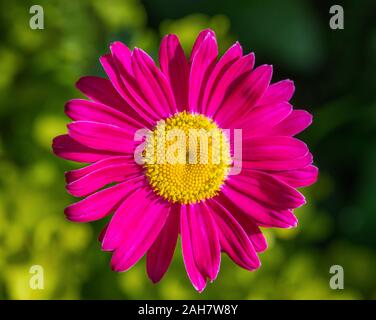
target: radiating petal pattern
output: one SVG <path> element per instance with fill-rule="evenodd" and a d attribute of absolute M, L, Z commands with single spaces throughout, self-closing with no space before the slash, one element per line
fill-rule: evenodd
<path fill-rule="evenodd" d="M 99 58 L 108 79 L 92 76 L 84 76 L 75 85 L 88 99 L 71 99 L 65 106 L 65 113 L 73 121 L 67 125 L 68 133 L 54 138 L 52 145 L 53 153 L 64 159 L 88 164 L 65 173 L 67 191 L 75 197 L 86 197 L 64 209 L 67 219 L 74 222 L 90 222 L 111 216 L 98 237 L 103 250 L 112 252 L 111 266 L 114 271 L 126 271 L 146 255 L 146 267 L 148 276 L 153 283 L 159 282 L 166 273 L 172 261 L 180 235 L 183 260 L 189 279 L 197 291 L 202 292 L 208 283 L 216 279 L 220 268 L 222 251 L 243 268 L 253 271 L 262 266 L 258 254 L 269 247 L 262 228 L 296 228 L 298 221 L 293 211 L 306 203 L 305 197 L 296 189 L 310 185 L 317 181 L 318 168 L 313 165 L 313 157 L 307 145 L 295 136 L 312 124 L 312 115 L 306 111 L 294 109 L 292 98 L 295 88 L 293 81 L 287 79 L 272 83 L 273 66 L 265 64 L 254 68 L 256 55 L 244 52 L 237 41 L 219 58 L 216 34 L 208 28 L 199 33 L 188 59 L 176 35 L 167 35 L 162 39 L 159 50 L 159 67 L 148 54 L 139 48 L 130 48 L 119 40 L 110 44 L 110 52 Z M 158 161 L 184 150 L 182 157 L 189 161 L 196 151 L 205 152 L 199 159 L 214 153 L 201 147 L 206 140 L 200 140 L 189 149 L 191 140 L 187 140 L 190 129 L 211 130 L 221 135 L 218 141 L 212 136 L 208 141 L 210 146 L 222 151 L 219 163 L 214 163 L 214 158 L 204 163 L 175 163 Z M 184 139 L 175 134 L 176 149 L 160 149 L 156 137 L 167 137 L 176 129 L 182 130 Z M 237 149 L 226 129 L 241 129 L 241 148 Z M 150 164 L 147 156 L 140 163 L 136 151 L 144 157 L 149 150 L 156 151 Z M 235 174 L 223 160 L 230 158 Z M 163 140 L 162 146 L 171 147 L 170 141 Z"/>
<path fill-rule="evenodd" d="M 171 262 L 175 249 L 177 241 L 180 228 L 180 205 L 176 204 L 171 207 L 169 215 L 163 228 L 155 241 L 148 251 L 146 263 L 148 276 L 155 283 L 159 282 L 166 272 Z"/>
<path fill-rule="evenodd" d="M 167 35 L 162 40 L 159 52 L 159 58 L 161 70 L 165 75 L 168 80 L 174 95 L 177 109 L 178 111 L 182 111 L 188 109 L 188 93 L 189 71 L 189 66 L 182 47 L 176 35 Z"/>

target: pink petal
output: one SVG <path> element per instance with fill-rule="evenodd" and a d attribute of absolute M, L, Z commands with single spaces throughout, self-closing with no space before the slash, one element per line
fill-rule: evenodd
<path fill-rule="evenodd" d="M 147 257 L 146 261 L 147 271 L 149 277 L 153 283 L 159 282 L 164 275 L 168 269 L 172 259 L 175 249 L 179 232 L 180 220 L 180 205 L 172 205 L 170 212 L 165 224 L 157 238 L 153 244 L 150 248 L 147 253 Z"/>
<path fill-rule="evenodd" d="M 78 142 L 74 140 L 68 135 L 61 135 L 53 138 L 52 148 L 54 153 L 58 156 L 64 159 L 78 162 L 89 163 L 95 162 L 104 159 L 118 155 L 118 153 L 111 152 L 107 151 L 96 150 L 83 145 Z"/>
<path fill-rule="evenodd" d="M 136 131 L 139 128 L 143 128 L 145 125 L 139 123 L 135 120 L 127 115 L 115 109 L 102 104 L 90 101 L 79 99 L 73 99 L 68 102 L 65 106 L 65 113 L 73 120 L 78 121 L 82 120 L 105 123 L 115 125 L 120 127 L 132 133 Z"/>
<path fill-rule="evenodd" d="M 259 227 L 254 223 L 252 219 L 248 218 L 250 216 L 242 215 L 244 219 L 239 219 L 238 221 L 248 236 L 256 252 L 263 252 L 267 249 L 268 245 L 265 237 Z"/>
<path fill-rule="evenodd" d="M 127 195 L 133 193 L 141 186 L 145 184 L 144 178 L 136 178 L 131 180 L 121 183 L 93 194 L 82 200 L 69 206 L 65 210 L 65 214 L 69 220 L 77 222 L 88 222 L 98 220 L 112 213 Z"/>
<path fill-rule="evenodd" d="M 124 163 L 120 164 L 112 165 L 105 167 L 103 167 L 88 174 L 79 179 L 67 184 L 66 188 L 68 192 L 74 196 L 79 197 L 86 196 L 94 192 L 110 183 L 119 182 L 125 181 L 132 178 L 138 177 L 142 175 L 142 169 L 139 165 L 133 164 Z"/>
<path fill-rule="evenodd" d="M 293 112 L 285 119 L 269 130 L 271 131 L 267 132 L 272 135 L 294 136 L 304 130 L 311 125 L 312 121 L 312 115 L 307 112 L 308 111 L 302 110 L 293 110 Z"/>
<path fill-rule="evenodd" d="M 122 128 L 112 125 L 88 121 L 76 121 L 67 125 L 69 136 L 83 145 L 99 150 L 104 150 L 112 152 L 125 153 L 131 154 L 134 150 L 135 143 L 133 140 L 133 134 L 131 134 Z"/>
<path fill-rule="evenodd" d="M 149 186 L 139 189 L 123 202 L 112 218 L 106 233 L 103 239 L 102 246 L 103 250 L 114 250 L 111 262 L 112 269 L 116 271 L 126 271 L 139 261 L 151 246 L 156 239 L 164 225 L 169 214 L 171 204 L 157 196 L 150 190 Z"/>
<path fill-rule="evenodd" d="M 283 80 L 276 83 L 270 85 L 263 96 L 260 100 L 258 104 L 261 105 L 271 104 L 283 102 L 288 102 L 294 94 L 295 88 L 293 81 L 289 80 Z"/>
<path fill-rule="evenodd" d="M 274 172 L 272 173 L 275 177 L 291 186 L 295 188 L 302 187 L 306 187 L 313 184 L 317 181 L 318 173 L 318 168 L 310 164 L 309 166 L 302 168 L 294 170 L 283 171 L 279 172 Z"/>
<path fill-rule="evenodd" d="M 160 68 L 167 78 L 172 89 L 175 99 L 178 111 L 186 110 L 188 106 L 188 92 L 189 70 L 189 66 L 182 47 L 177 36 L 175 35 L 168 35 L 163 38 L 160 47 L 159 54 Z"/>
<path fill-rule="evenodd" d="M 89 98 L 94 101 L 109 106 L 121 108 L 122 110 L 129 107 L 126 103 L 114 88 L 109 80 L 102 78 L 94 76 L 85 76 L 80 78 L 76 84 L 76 87 Z"/>
<path fill-rule="evenodd" d="M 208 78 L 215 64 L 218 54 L 218 49 L 215 37 L 209 34 L 208 34 L 197 51 L 192 61 L 190 72 L 189 85 L 189 110 L 195 112 L 201 112 L 201 105 L 202 99 Z"/>
<path fill-rule="evenodd" d="M 151 57 L 141 49 L 135 48 L 132 57 L 132 65 L 135 77 L 142 89 L 142 91 L 150 106 L 156 109 L 161 117 L 166 117 L 170 115 L 175 114 L 177 110 L 174 97 L 171 89 L 166 77 L 164 75 L 157 67 Z"/>
<path fill-rule="evenodd" d="M 128 118 L 131 118 L 145 126 L 149 124 L 144 118 L 140 117 L 126 101 L 121 97 L 112 84 L 109 80 L 103 78 L 92 76 L 87 76 L 80 78 L 75 86 L 89 98 L 95 102 L 106 105 L 110 107 L 118 110 L 128 115 Z"/>
<path fill-rule="evenodd" d="M 290 170 L 304 167 L 312 163 L 312 156 L 309 152 L 306 144 L 299 140 L 291 137 L 275 136 L 265 137 L 252 137 L 244 141 L 243 142 L 243 160 L 241 164 L 243 169 L 274 170 L 278 171 L 283 170 Z M 239 165 L 238 159 L 234 159 L 235 166 Z"/>
<path fill-rule="evenodd" d="M 216 113 L 218 109 L 222 104 L 225 98 L 230 95 L 236 83 L 250 73 L 254 65 L 255 60 L 254 53 L 249 54 L 244 56 L 237 60 L 232 64 L 228 68 L 220 79 L 217 88 L 213 92 L 207 104 L 206 109 L 206 114 L 211 117 Z"/>
<path fill-rule="evenodd" d="M 270 214 L 274 217 L 275 221 L 259 221 L 258 224 L 259 226 L 267 228 L 272 228 L 276 227 L 281 228 L 293 228 L 297 227 L 298 223 L 298 219 L 296 217 L 293 213 L 293 210 L 286 210 L 277 213 L 273 212 Z"/>
<path fill-rule="evenodd" d="M 292 111 L 292 107 L 289 103 L 285 102 L 280 103 L 272 104 L 259 107 L 255 108 L 245 115 L 243 119 L 239 119 L 233 123 L 233 127 L 238 128 L 243 128 L 243 133 L 246 138 L 254 136 L 260 136 L 264 135 L 264 132 L 267 132 L 268 128 L 271 128 L 280 122 L 288 116 Z"/>
<path fill-rule="evenodd" d="M 66 182 L 70 183 L 83 177 L 86 175 L 90 174 L 95 171 L 98 170 L 105 168 L 109 166 L 125 164 L 134 164 L 133 157 L 134 156 L 114 156 L 112 157 L 100 160 L 88 166 L 78 169 L 66 172 L 65 174 Z"/>
<path fill-rule="evenodd" d="M 216 202 L 232 215 L 235 219 L 241 226 L 244 230 L 249 238 L 256 252 L 262 252 L 266 250 L 268 245 L 266 240 L 260 229 L 257 225 L 252 217 L 242 212 L 230 201 L 226 197 L 222 195 L 218 195 L 217 197 L 211 200 L 212 201 Z"/>
<path fill-rule="evenodd" d="M 269 85 L 272 75 L 272 66 L 264 65 L 257 68 L 248 75 L 238 79 L 232 88 L 221 107 L 217 111 L 213 118 L 223 127 L 228 129 L 234 120 L 241 118 L 244 114 L 256 106 L 258 101 L 262 96 Z"/>
<path fill-rule="evenodd" d="M 225 197 L 239 210 L 253 219 L 257 225 L 264 226 L 272 227 L 285 228 L 295 227 L 297 224 L 297 220 L 296 218 L 289 209 L 278 209 L 264 205 L 250 196 L 250 193 L 245 190 L 240 191 L 227 184 L 223 189 L 221 197 Z"/>
<path fill-rule="evenodd" d="M 259 259 L 253 246 L 245 231 L 229 212 L 220 204 L 216 200 L 211 200 L 207 202 L 211 208 L 216 225 L 217 225 L 221 248 L 225 251 L 234 262 L 245 269 L 252 270 L 259 268 L 261 264 Z"/>
<path fill-rule="evenodd" d="M 161 118 L 161 117 L 153 107 L 148 105 L 137 82 L 132 74 L 129 74 L 121 64 L 116 62 L 115 58 L 110 54 L 108 54 L 101 57 L 100 61 L 111 82 L 116 89 L 122 97 L 141 117 L 145 118 L 148 123 L 153 124 Z"/>
<path fill-rule="evenodd" d="M 226 182 L 228 186 L 240 193 L 242 193 L 266 207 L 284 210 L 285 209 L 293 209 L 305 204 L 305 197 L 295 189 L 271 175 L 263 172 L 252 170 L 245 170 L 239 175 L 230 177 Z"/>
<path fill-rule="evenodd" d="M 199 269 L 195 261 L 194 254 L 194 250 L 192 242 L 192 231 L 190 227 L 189 218 L 190 211 L 188 205 L 182 205 L 181 210 L 181 224 L 180 228 L 182 245 L 182 250 L 183 258 L 186 270 L 189 278 L 195 288 L 198 292 L 202 292 L 206 285 L 206 280 L 204 276 Z"/>
<path fill-rule="evenodd" d="M 133 238 L 137 237 L 137 233 L 133 232 L 137 229 L 141 238 L 148 229 L 148 228 L 152 228 L 152 224 L 156 222 L 154 217 L 149 217 L 153 214 L 151 208 L 163 207 L 167 213 L 166 218 L 170 207 L 167 202 L 164 201 L 159 197 L 155 195 L 148 185 L 144 185 L 135 192 L 128 194 L 128 196 L 117 210 L 110 221 L 108 229 L 102 242 L 102 249 L 107 250 L 114 250 L 123 246 L 124 242 L 130 242 L 130 240 L 137 241 Z M 150 225 L 145 225 L 143 231 L 140 230 L 143 224 L 147 223 L 149 219 Z M 157 211 L 155 216 L 158 216 Z"/>
<path fill-rule="evenodd" d="M 210 29 L 205 29 L 200 32 L 193 46 L 190 57 L 190 62 L 188 63 L 192 64 L 193 59 L 197 52 L 201 46 L 203 42 L 208 35 L 214 37 L 214 38 L 216 37 L 214 31 Z"/>
<path fill-rule="evenodd" d="M 187 223 L 189 224 L 192 249 L 195 261 L 202 274 L 208 277 L 213 281 L 216 277 L 219 271 L 220 263 L 220 249 L 219 240 L 216 227 L 211 212 L 204 203 L 197 203 L 199 204 L 192 205 L 188 207 Z"/>
<path fill-rule="evenodd" d="M 123 43 L 119 41 L 114 41 L 110 46 L 110 48 L 112 55 L 118 66 L 121 66 L 120 71 L 123 70 L 133 76 L 133 72 L 131 62 L 132 51 Z"/>
<path fill-rule="evenodd" d="M 234 167 L 240 167 L 240 171 L 243 170 L 259 170 L 272 173 L 274 171 L 278 171 L 294 170 L 298 169 L 303 168 L 312 164 L 313 162 L 313 157 L 311 153 L 307 153 L 307 154 L 303 156 L 298 158 L 284 159 L 276 159 L 264 161 L 249 161 L 243 160 L 242 163 L 238 160 L 234 160 Z"/>
<path fill-rule="evenodd" d="M 208 101 L 210 97 L 211 97 L 222 80 L 222 78 L 227 70 L 232 66 L 235 61 L 242 57 L 242 48 L 237 41 L 233 46 L 228 49 L 215 66 L 209 77 L 206 90 L 205 89 L 202 105 L 202 113 L 206 113 Z"/>

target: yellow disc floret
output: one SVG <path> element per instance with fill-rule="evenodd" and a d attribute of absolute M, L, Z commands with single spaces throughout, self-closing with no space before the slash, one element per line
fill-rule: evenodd
<path fill-rule="evenodd" d="M 200 202 L 216 195 L 227 177 L 230 167 L 230 149 L 228 140 L 223 131 L 210 119 L 200 114 L 192 114 L 184 111 L 164 120 L 159 121 L 153 130 L 147 137 L 144 152 L 144 165 L 148 179 L 153 190 L 159 195 L 167 200 L 184 204 Z"/>

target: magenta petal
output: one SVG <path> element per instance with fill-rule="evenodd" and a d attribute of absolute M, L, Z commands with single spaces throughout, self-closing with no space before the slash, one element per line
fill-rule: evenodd
<path fill-rule="evenodd" d="M 233 84 L 224 102 L 214 115 L 214 119 L 224 128 L 231 128 L 234 120 L 241 118 L 244 114 L 248 112 L 257 105 L 258 100 L 262 97 L 270 82 L 272 75 L 272 66 L 266 65 L 261 65 L 250 73 L 241 78 Z"/>
<path fill-rule="evenodd" d="M 293 110 L 293 112 L 285 119 L 269 130 L 269 134 L 272 135 L 294 136 L 304 130 L 311 125 L 312 121 L 312 115 L 304 110 Z"/>
<path fill-rule="evenodd" d="M 159 70 L 150 56 L 141 49 L 135 48 L 132 57 L 132 65 L 135 77 L 141 88 L 143 94 L 147 100 L 150 106 L 156 109 L 161 117 L 166 117 L 177 112 L 175 101 L 172 91 L 165 75 Z"/>
<path fill-rule="evenodd" d="M 297 227 L 298 223 L 298 221 L 297 217 L 293 214 L 293 210 L 283 210 L 285 211 L 276 212 L 278 213 L 271 211 L 270 213 L 274 220 L 275 221 L 259 221 L 258 224 L 259 226 L 267 228 L 272 228 L 276 227 L 281 228 L 293 228 Z"/>
<path fill-rule="evenodd" d="M 259 201 L 251 197 L 250 193 L 245 190 L 240 191 L 229 185 L 227 185 L 223 188 L 221 196 L 215 199 L 222 202 L 222 198 L 224 198 L 231 202 L 233 206 L 237 208 L 237 210 L 246 214 L 254 220 L 257 225 L 264 226 L 284 228 L 296 227 L 297 223 L 297 219 L 296 218 L 289 209 L 278 209 L 265 205 Z"/>
<path fill-rule="evenodd" d="M 118 92 L 114 87 L 112 83 L 108 80 L 103 78 L 92 76 L 87 76 L 79 79 L 79 80 L 76 84 L 77 88 L 93 101 L 110 107 L 116 109 L 125 114 L 128 118 L 132 119 L 136 122 L 142 124 L 145 126 L 149 126 L 154 123 L 146 118 L 140 116 L 133 108 Z M 119 75 L 112 69 L 108 70 L 110 75 L 112 79 L 118 79 Z M 119 85 L 120 87 L 119 81 L 121 80 L 117 80 L 116 85 L 120 91 Z"/>
<path fill-rule="evenodd" d="M 160 47 L 159 54 L 160 68 L 167 78 L 172 89 L 175 99 L 178 111 L 186 110 L 188 106 L 188 92 L 189 70 L 189 66 L 182 47 L 177 36 L 175 35 L 168 35 L 163 38 Z"/>
<path fill-rule="evenodd" d="M 193 46 L 190 57 L 190 62 L 189 62 L 191 65 L 194 57 L 197 53 L 203 42 L 208 35 L 214 37 L 214 38 L 216 37 L 214 31 L 210 29 L 205 29 L 200 32 Z"/>
<path fill-rule="evenodd" d="M 290 170 L 278 172 L 272 172 L 272 174 L 280 180 L 295 188 L 300 187 L 306 187 L 313 184 L 317 181 L 318 173 L 318 168 L 310 164 L 309 166 L 302 168 L 294 170 Z"/>
<path fill-rule="evenodd" d="M 198 267 L 195 261 L 194 254 L 194 250 L 192 242 L 192 231 L 190 227 L 189 218 L 190 210 L 188 209 L 189 205 L 182 205 L 181 210 L 181 224 L 180 228 L 182 245 L 182 250 L 183 258 L 186 270 L 189 278 L 195 288 L 198 292 L 202 292 L 206 286 L 206 280 L 204 276 Z"/>
<path fill-rule="evenodd" d="M 100 61 L 103 67 L 111 82 L 118 92 L 122 97 L 141 117 L 145 119 L 148 123 L 153 124 L 162 117 L 150 106 L 148 104 L 144 98 L 140 88 L 135 80 L 133 75 L 129 74 L 124 68 L 119 72 L 119 68 L 123 68 L 122 67 L 121 63 L 117 63 L 115 58 L 110 54 L 108 54 L 101 57 Z"/>
<path fill-rule="evenodd" d="M 193 112 L 202 112 L 202 107 L 201 105 L 204 92 L 205 91 L 208 78 L 215 64 L 218 54 L 218 49 L 215 37 L 209 34 L 204 40 L 201 45 L 194 57 L 192 61 L 190 72 L 189 85 L 189 110 Z"/>
<path fill-rule="evenodd" d="M 178 237 L 180 224 L 180 205 L 172 205 L 170 212 L 165 224 L 157 238 L 153 244 L 150 248 L 147 253 L 146 265 L 149 278 L 155 283 L 159 282 L 164 275 L 168 269 L 172 259 L 175 249 Z"/>
<path fill-rule="evenodd" d="M 98 77 L 92 76 L 86 76 L 80 78 L 78 82 L 76 83 L 76 87 L 89 98 L 95 102 L 97 102 L 115 108 L 124 112 L 130 111 L 130 106 L 128 105 L 114 88 L 110 81 L 106 79 Z"/>
<path fill-rule="evenodd" d="M 65 173 L 66 183 L 70 183 L 83 177 L 97 170 L 99 170 L 105 168 L 109 166 L 124 164 L 134 164 L 133 157 L 134 156 L 114 156 L 112 157 L 100 160 L 92 164 L 82 168 L 74 170 L 69 171 Z"/>
<path fill-rule="evenodd" d="M 157 196 L 151 191 L 149 187 L 140 188 L 128 198 L 116 212 L 112 218 L 106 233 L 103 239 L 102 246 L 104 250 L 115 250 L 111 260 L 111 266 L 114 271 L 126 271 L 139 261 L 151 246 L 158 236 L 165 223 L 170 211 L 171 204 Z"/>
<path fill-rule="evenodd" d="M 130 227 L 129 223 L 136 218 L 137 213 L 140 213 L 140 220 L 147 211 L 148 206 L 153 202 L 149 199 L 154 198 L 152 192 L 148 186 L 142 186 L 137 192 L 129 193 L 119 208 L 117 209 L 110 222 L 105 235 L 102 242 L 102 250 L 114 250 L 120 247 L 128 233 L 125 232 L 125 228 Z M 134 222 L 136 227 L 138 222 Z"/>
<path fill-rule="evenodd" d="M 278 209 L 293 209 L 301 206 L 306 203 L 304 196 L 295 189 L 270 174 L 254 170 L 245 170 L 239 175 L 230 177 L 226 183 L 234 189 L 246 195 L 267 207 Z"/>
<path fill-rule="evenodd" d="M 311 153 L 307 153 L 307 154 L 301 157 L 294 158 L 288 159 L 281 159 L 283 158 L 278 159 L 276 158 L 270 161 L 247 161 L 243 160 L 241 167 L 239 160 L 234 160 L 234 167 L 238 167 L 240 166 L 242 170 L 254 170 L 254 169 L 263 171 L 271 173 L 274 171 L 280 172 L 278 171 L 294 170 L 302 168 L 311 165 L 313 161 L 313 157 Z"/>
<path fill-rule="evenodd" d="M 253 219 L 251 223 L 249 220 L 251 219 L 244 219 L 247 221 L 243 224 L 242 225 L 242 220 L 238 220 L 238 221 L 241 225 L 248 236 L 256 252 L 264 252 L 267 248 L 268 246 L 267 241 L 265 237 L 260 229 L 253 221 Z M 244 215 L 242 216 L 249 218 L 248 216 Z"/>
<path fill-rule="evenodd" d="M 123 113 L 111 107 L 106 106 L 106 105 L 90 101 L 79 99 L 73 99 L 68 102 L 65 106 L 65 113 L 73 120 L 78 121 L 82 120 L 105 123 L 115 125 L 120 127 L 130 132 L 131 133 L 135 132 L 138 128 L 142 128 L 145 126 L 143 124 L 139 123 L 134 119 Z"/>
<path fill-rule="evenodd" d="M 124 70 L 131 75 L 133 75 L 133 72 L 131 63 L 131 59 L 132 53 L 131 51 L 126 45 L 119 41 L 116 41 L 111 44 L 110 48 L 112 55 L 116 62 L 118 66 L 121 66 L 120 71 Z"/>
<path fill-rule="evenodd" d="M 82 200 L 69 206 L 65 210 L 65 214 L 69 220 L 77 222 L 86 222 L 98 220 L 112 213 L 127 195 L 134 192 L 137 188 L 144 184 L 144 178 L 136 178 L 125 182 L 121 183 L 93 194 Z"/>
<path fill-rule="evenodd" d="M 92 172 L 70 183 L 66 186 L 67 191 L 74 196 L 79 197 L 86 196 L 111 183 L 125 181 L 132 178 L 138 177 L 142 175 L 142 168 L 138 165 L 134 164 L 122 163 L 123 164 L 118 164 L 106 166 Z"/>
<path fill-rule="evenodd" d="M 216 89 L 212 94 L 207 104 L 206 109 L 206 114 L 211 117 L 216 113 L 222 104 L 226 97 L 230 95 L 236 83 L 250 73 L 254 65 L 255 57 L 253 53 L 244 56 L 232 63 L 229 67 L 224 73 L 219 82 Z"/>
<path fill-rule="evenodd" d="M 98 161 L 104 159 L 119 155 L 120 154 L 112 152 L 106 151 L 96 150 L 83 145 L 78 142 L 74 140 L 68 135 L 61 135 L 54 138 L 52 145 L 53 152 L 58 156 L 64 159 L 79 162 L 86 163 L 90 163 Z"/>
<path fill-rule="evenodd" d="M 87 121 L 78 121 L 67 124 L 69 136 L 80 143 L 94 149 L 128 154 L 132 154 L 134 150 L 135 144 L 133 140 L 133 134 L 119 127 L 112 125 L 102 123 Z"/>
<path fill-rule="evenodd" d="M 248 236 L 256 252 L 262 252 L 266 250 L 268 245 L 266 239 L 262 233 L 262 232 L 255 222 L 255 221 L 251 216 L 244 213 L 223 195 L 219 195 L 211 201 L 216 201 L 228 211 L 242 227 Z"/>
<path fill-rule="evenodd" d="M 295 138 L 279 136 L 268 136 L 264 137 L 251 137 L 243 142 L 243 157 L 242 168 L 245 169 L 272 170 L 278 171 L 283 170 L 295 169 L 304 167 L 312 163 L 312 157 L 308 150 L 308 148 L 305 143 Z M 238 159 L 234 160 L 236 167 L 238 164 Z"/>
<path fill-rule="evenodd" d="M 252 270 L 259 268 L 261 264 L 254 248 L 249 238 L 244 230 L 236 220 L 221 204 L 214 200 L 210 200 L 208 203 L 212 210 L 214 219 L 217 226 L 219 235 L 221 248 L 225 251 L 234 262 L 245 269 Z"/>
<path fill-rule="evenodd" d="M 261 136 L 267 133 L 268 129 L 273 127 L 287 117 L 292 111 L 292 107 L 289 103 L 285 102 L 273 104 L 258 107 L 254 109 L 245 115 L 243 119 L 236 120 L 233 124 L 233 127 L 243 128 L 243 138 L 248 138 L 254 136 Z"/>
<path fill-rule="evenodd" d="M 188 207 L 187 223 L 188 222 L 191 234 L 191 242 L 194 258 L 198 267 L 203 275 L 207 276 L 212 281 L 216 278 L 220 267 L 220 248 L 216 225 L 214 223 L 211 212 L 204 203 L 199 203 Z"/>
<path fill-rule="evenodd" d="M 216 91 L 218 85 L 222 82 L 222 78 L 226 72 L 233 64 L 236 61 L 242 56 L 242 48 L 238 42 L 231 47 L 227 50 L 215 66 L 209 77 L 206 88 L 204 92 L 204 95 L 202 103 L 202 113 L 206 113 L 207 109 L 207 105 L 210 98 Z"/>
<path fill-rule="evenodd" d="M 282 80 L 269 86 L 265 93 L 260 100 L 258 104 L 263 105 L 283 102 L 287 102 L 290 100 L 294 93 L 295 89 L 293 81 L 289 80 Z"/>

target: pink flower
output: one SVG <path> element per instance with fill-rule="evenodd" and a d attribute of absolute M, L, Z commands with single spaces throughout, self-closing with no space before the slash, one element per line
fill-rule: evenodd
<path fill-rule="evenodd" d="M 169 268 L 180 233 L 184 262 L 189 278 L 196 289 L 201 292 L 205 287 L 208 279 L 214 280 L 219 272 L 221 251 L 226 252 L 235 263 L 249 271 L 261 267 L 257 253 L 267 249 L 267 243 L 259 227 L 291 228 L 298 224 L 292 210 L 305 204 L 304 196 L 295 189 L 316 182 L 318 170 L 312 163 L 312 156 L 305 144 L 293 137 L 311 124 L 312 116 L 304 110 L 294 110 L 289 102 L 294 92 L 293 81 L 285 80 L 270 85 L 273 67 L 265 65 L 254 68 L 254 53 L 243 55 L 240 44 L 236 43 L 219 59 L 214 31 L 204 30 L 199 34 L 188 62 L 176 35 L 168 35 L 163 38 L 159 53 L 159 69 L 150 56 L 140 49 L 131 50 L 119 41 L 110 45 L 111 53 L 103 56 L 99 59 L 110 80 L 92 76 L 82 77 L 76 85 L 90 100 L 74 99 L 66 104 L 65 112 L 74 121 L 68 125 L 68 134 L 56 137 L 53 142 L 54 153 L 60 157 L 90 165 L 66 173 L 67 191 L 75 196 L 86 198 L 66 208 L 65 213 L 69 220 L 77 222 L 89 222 L 114 214 L 100 236 L 103 250 L 113 252 L 111 266 L 115 271 L 127 271 L 146 254 L 147 272 L 152 282 L 158 282 Z M 158 133 L 161 129 L 165 138 L 172 129 L 180 129 L 186 139 L 191 129 L 213 130 L 218 135 L 222 152 L 217 162 L 211 159 L 204 163 L 157 163 L 155 154 L 167 155 L 166 150 L 158 151 L 146 160 L 147 150 L 157 147 Z M 242 129 L 242 153 L 237 153 L 224 129 Z M 198 144 L 183 150 L 183 159 L 187 158 L 204 144 L 200 139 Z M 136 131 L 143 128 L 151 129 L 144 140 L 134 139 Z M 141 145 L 144 162 L 140 165 L 135 161 L 134 153 Z M 210 150 L 200 154 L 200 159 L 213 154 Z M 216 147 L 215 140 L 211 136 L 209 145 Z M 238 169 L 238 174 L 231 174 L 231 168 Z M 175 155 L 184 149 L 179 144 Z"/>

